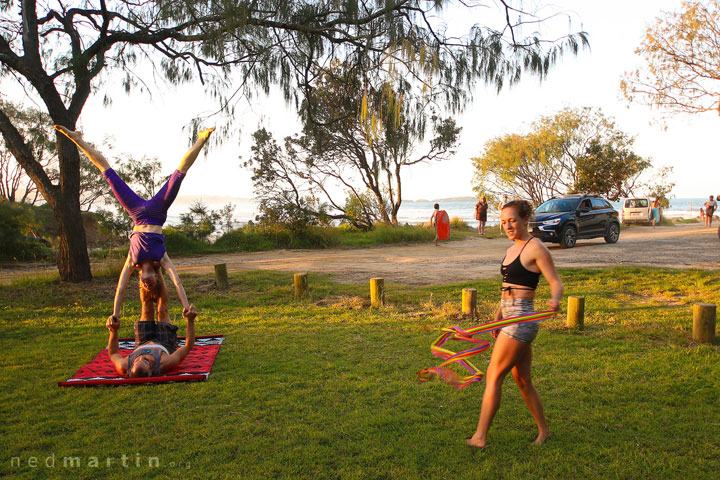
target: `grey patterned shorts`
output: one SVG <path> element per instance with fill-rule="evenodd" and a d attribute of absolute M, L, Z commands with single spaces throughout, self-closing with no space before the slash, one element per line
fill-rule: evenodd
<path fill-rule="evenodd" d="M 135 349 L 150 341 L 164 346 L 171 355 L 177 348 L 177 326 L 166 322 L 142 321 L 134 321 L 135 339 Z"/>
<path fill-rule="evenodd" d="M 501 300 L 501 307 L 503 318 L 510 318 L 534 313 L 534 299 L 527 299 L 515 298 L 513 299 L 505 299 Z M 527 343 L 531 343 L 536 337 L 539 331 L 539 322 L 532 323 L 514 324 L 500 329 L 501 333 L 513 339 Z"/>

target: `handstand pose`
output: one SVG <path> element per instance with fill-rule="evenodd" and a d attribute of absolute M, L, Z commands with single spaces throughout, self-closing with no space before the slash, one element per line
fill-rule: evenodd
<path fill-rule="evenodd" d="M 168 300 L 167 289 L 162 274 L 158 273 L 155 287 L 149 290 L 140 283 L 140 294 L 142 305 L 141 320 L 134 322 L 135 338 L 135 349 L 127 358 L 119 354 L 118 333 L 120 322 L 116 316 L 111 315 L 107 320 L 106 325 L 109 331 L 108 350 L 111 361 L 119 374 L 131 377 L 141 377 L 158 376 L 169 372 L 179 365 L 193 348 L 195 337 L 194 321 L 197 314 L 194 305 L 190 305 L 183 314 L 187 321 L 186 336 L 186 342 L 183 347 L 177 348 L 177 326 L 170 321 L 167 304 Z M 158 323 L 155 322 L 154 302 L 157 302 L 157 311 Z"/>
<path fill-rule="evenodd" d="M 196 142 L 183 158 L 178 168 L 155 196 L 149 200 L 145 200 L 136 195 L 111 167 L 108 162 L 100 152 L 84 140 L 79 132 L 72 131 L 60 125 L 55 125 L 56 129 L 75 143 L 102 173 L 110 185 L 117 199 L 130 216 L 134 223 L 133 232 L 130 237 L 130 246 L 127 258 L 120 275 L 115 296 L 112 315 L 117 319 L 121 309 L 125 291 L 130 275 L 135 268 L 140 269 L 140 283 L 150 290 L 154 289 L 157 279 L 157 265 L 162 266 L 168 273 L 183 306 L 183 314 L 187 313 L 190 305 L 174 265 L 166 253 L 162 231 L 162 226 L 166 220 L 168 210 L 176 197 L 183 179 L 213 131 L 214 127 L 200 132 Z"/>

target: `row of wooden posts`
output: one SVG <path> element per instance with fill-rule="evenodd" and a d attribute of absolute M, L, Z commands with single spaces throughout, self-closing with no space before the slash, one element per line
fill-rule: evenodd
<path fill-rule="evenodd" d="M 693 340 L 699 343 L 715 344 L 716 316 L 716 308 L 715 304 L 699 303 L 693 306 Z M 580 296 L 568 296 L 567 327 L 584 330 L 585 306 L 585 298 Z M 477 290 L 473 288 L 463 288 L 462 293 L 462 313 L 475 318 L 477 310 Z M 385 303 L 384 278 L 370 278 L 370 295 L 372 307 L 380 307 Z M 308 287 L 308 278 L 307 273 L 298 273 L 293 276 L 295 299 L 302 299 L 307 295 Z M 219 264 L 215 265 L 216 287 L 222 291 L 228 288 L 228 280 L 226 264 Z"/>

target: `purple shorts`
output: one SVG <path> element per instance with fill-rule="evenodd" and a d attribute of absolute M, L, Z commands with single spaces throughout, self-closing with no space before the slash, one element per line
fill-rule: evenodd
<path fill-rule="evenodd" d="M 175 170 L 163 187 L 149 200 L 142 199 L 120 178 L 114 170 L 110 168 L 103 173 L 117 199 L 132 219 L 135 225 L 163 225 L 167 218 L 167 212 L 176 197 L 185 174 Z M 132 263 L 137 263 L 145 260 L 160 261 L 166 252 L 163 235 L 157 233 L 133 232 L 130 238 L 130 248 L 129 252 Z"/>

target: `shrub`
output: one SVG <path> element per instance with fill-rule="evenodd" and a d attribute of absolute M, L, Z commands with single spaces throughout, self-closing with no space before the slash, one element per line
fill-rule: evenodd
<path fill-rule="evenodd" d="M 52 252 L 48 242 L 34 235 L 37 228 L 37 222 L 30 207 L 0 199 L 0 258 L 18 260 L 33 260 L 52 257 Z"/>
<path fill-rule="evenodd" d="M 460 228 L 465 229 L 469 228 L 468 224 L 464 220 L 459 217 L 452 217 L 450 221 L 450 223 L 451 227 L 456 228 Z"/>
<path fill-rule="evenodd" d="M 170 255 L 178 255 L 199 254 L 208 253 L 212 251 L 206 243 L 192 238 L 172 227 L 167 227 L 163 229 L 163 234 L 165 238 L 165 247 Z"/>

